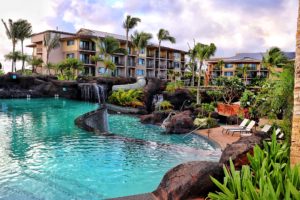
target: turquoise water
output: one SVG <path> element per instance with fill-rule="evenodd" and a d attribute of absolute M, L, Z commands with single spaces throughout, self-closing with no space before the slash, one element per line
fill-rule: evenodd
<path fill-rule="evenodd" d="M 74 124 L 74 120 L 77 116 L 97 108 L 96 104 L 87 103 L 62 99 L 33 99 L 31 100 L 0 100 L 0 199 L 24 200 L 29 199 L 44 199 L 48 200 L 73 199 L 102 199 L 148 192 L 155 189 L 166 171 L 180 163 L 193 160 L 219 160 L 219 151 L 211 144 L 202 138 L 193 135 L 186 137 L 175 135 L 163 135 L 159 127 L 140 124 L 137 118 L 121 115 L 109 115 L 109 121 L 110 131 L 121 136 L 97 136 L 77 128 Z M 123 136 L 139 139 L 137 140 L 127 139 Z"/>

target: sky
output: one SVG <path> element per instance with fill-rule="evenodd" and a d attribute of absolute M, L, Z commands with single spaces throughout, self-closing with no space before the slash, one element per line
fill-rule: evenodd
<path fill-rule="evenodd" d="M 15 20 L 22 19 L 27 19 L 32 25 L 34 34 L 49 29 L 57 29 L 61 31 L 71 32 L 75 32 L 81 28 L 91 29 L 120 34 L 125 34 L 125 30 L 122 27 L 122 23 L 126 15 L 130 15 L 135 17 L 139 17 L 141 21 L 135 29 L 139 31 L 145 31 L 153 34 L 152 42 L 157 43 L 156 35 L 159 29 L 162 28 L 169 30 L 170 34 L 176 38 L 176 44 L 171 44 L 163 41 L 163 45 L 184 50 L 188 50 L 188 45 L 193 46 L 194 41 L 204 43 L 214 43 L 217 47 L 216 57 L 231 56 L 237 53 L 244 52 L 263 52 L 273 46 L 277 46 L 286 51 L 295 51 L 296 22 L 298 5 L 297 0 L 25 0 L 10 0 L 2 3 L 0 9 L 0 18 L 6 21 L 9 19 Z M 6 71 L 10 70 L 11 63 L 4 60 L 4 55 L 11 51 L 12 47 L 10 42 L 6 36 L 3 24 L 1 22 L 0 27 L 0 62 L 3 64 Z M 30 48 L 25 48 L 28 55 L 32 52 Z M 17 43 L 17 50 L 20 50 L 20 43 Z M 30 39 L 24 43 L 30 44 Z M 17 66 L 19 69 L 21 65 L 19 62 Z"/>

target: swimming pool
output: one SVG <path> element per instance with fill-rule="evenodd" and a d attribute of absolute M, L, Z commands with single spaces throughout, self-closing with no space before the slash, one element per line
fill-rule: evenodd
<path fill-rule="evenodd" d="M 193 160 L 218 160 L 220 155 L 218 149 L 210 142 L 200 137 L 193 135 L 186 137 L 178 135 L 162 135 L 162 129 L 156 126 L 141 124 L 137 118 L 123 115 L 109 115 L 109 123 L 110 131 L 123 137 L 94 135 L 78 128 L 74 125 L 74 119 L 82 114 L 97 108 L 96 104 L 82 102 L 63 99 L 27 99 L 5 100 L 0 99 L 0 199 L 48 199 L 102 199 L 148 192 L 155 189 L 166 171 L 180 163 Z"/>

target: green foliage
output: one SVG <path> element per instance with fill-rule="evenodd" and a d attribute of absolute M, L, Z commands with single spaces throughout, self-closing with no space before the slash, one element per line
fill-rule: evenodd
<path fill-rule="evenodd" d="M 196 118 L 193 123 L 196 127 L 204 129 L 207 128 L 213 128 L 218 126 L 218 123 L 216 119 L 208 117 L 209 118 Z"/>
<path fill-rule="evenodd" d="M 132 89 L 127 91 L 123 90 L 114 91 L 108 98 L 108 100 L 110 103 L 122 106 L 127 106 L 132 107 L 139 106 L 143 105 L 142 101 L 141 101 L 143 93 L 141 90 L 136 90 Z"/>
<path fill-rule="evenodd" d="M 222 97 L 222 93 L 223 95 L 222 91 L 218 90 L 210 90 L 206 92 L 208 96 L 212 99 L 213 99 L 214 103 L 216 104 L 218 100 L 220 100 Z"/>
<path fill-rule="evenodd" d="M 271 142 L 264 142 L 263 149 L 261 149 L 258 145 L 254 147 L 254 155 L 252 156 L 248 153 L 248 158 L 250 162 L 250 166 L 243 166 L 241 171 L 235 170 L 233 163 L 230 159 L 230 169 L 228 170 L 225 166 L 223 167 L 225 176 L 223 183 L 221 183 L 212 177 L 212 180 L 221 191 L 214 193 L 209 193 L 208 197 L 213 200 L 227 199 L 252 200 L 273 199 L 271 200 L 293 199 L 297 200 L 300 199 L 300 166 L 290 167 L 289 160 L 289 148 L 287 143 L 277 143 L 275 132 L 273 134 Z"/>
<path fill-rule="evenodd" d="M 256 97 L 254 93 L 249 90 L 245 90 L 243 93 L 241 98 L 240 99 L 240 103 L 241 107 L 245 108 L 249 107 L 253 105 L 256 99 L 255 99 Z"/>
<path fill-rule="evenodd" d="M 0 71 L 0 75 L 4 75 L 5 73 L 1 68 Z"/>
<path fill-rule="evenodd" d="M 165 100 L 161 102 L 160 102 L 158 106 L 159 110 L 169 110 L 173 108 L 173 106 L 170 101 Z"/>
<path fill-rule="evenodd" d="M 222 94 L 223 99 L 227 104 L 231 104 L 234 99 L 240 97 L 243 91 L 244 91 L 245 87 L 242 81 L 237 77 L 229 77 L 231 78 L 223 77 L 218 77 L 216 80 L 216 85 L 221 86 L 222 88 Z"/>
<path fill-rule="evenodd" d="M 53 65 L 53 68 L 60 72 L 57 76 L 59 80 L 74 80 L 78 77 L 77 76 L 78 71 L 84 70 L 83 69 L 83 63 L 78 60 L 79 59 L 72 58 L 68 58 L 63 61 L 57 64 L 58 65 Z"/>
<path fill-rule="evenodd" d="M 176 91 L 178 89 L 183 88 L 184 84 L 182 81 L 174 81 L 176 82 L 171 82 L 167 83 L 166 90 L 167 92 L 171 92 L 171 93 Z"/>

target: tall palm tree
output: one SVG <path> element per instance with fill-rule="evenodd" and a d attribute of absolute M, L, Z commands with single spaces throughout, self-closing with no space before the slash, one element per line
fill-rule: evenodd
<path fill-rule="evenodd" d="M 299 152 L 300 146 L 300 101 L 299 97 L 300 91 L 300 0 L 298 3 L 298 14 L 297 23 L 296 44 L 296 50 L 295 67 L 294 98 L 293 118 L 293 122 L 291 138 L 291 148 L 290 152 L 291 162 L 292 165 L 299 164 L 300 162 L 300 156 Z"/>
<path fill-rule="evenodd" d="M 147 47 L 148 44 L 150 39 L 152 38 L 152 34 L 151 33 L 141 32 L 135 31 L 133 35 L 131 35 L 131 39 L 133 47 L 136 49 L 137 49 L 136 62 L 137 63 L 138 63 L 139 55 L 141 50 Z"/>
<path fill-rule="evenodd" d="M 27 61 L 32 67 L 32 73 L 36 73 L 36 67 L 40 66 L 44 63 L 43 62 L 42 58 L 41 58 L 31 57 L 33 58 L 29 58 Z"/>
<path fill-rule="evenodd" d="M 192 73 L 191 87 L 192 86 L 194 86 L 195 78 L 195 71 L 197 70 L 196 55 L 197 53 L 195 47 L 195 39 L 194 41 L 194 45 L 192 49 L 188 43 L 188 47 L 189 47 L 188 55 L 190 59 L 189 64 L 188 64 Z"/>
<path fill-rule="evenodd" d="M 22 53 L 19 51 L 13 51 L 15 52 L 11 52 L 8 54 L 4 55 L 5 59 L 6 60 L 10 60 L 14 63 L 16 63 L 18 61 L 23 59 Z M 16 71 L 15 67 L 13 71 Z"/>
<path fill-rule="evenodd" d="M 158 62 L 158 68 L 160 68 L 160 59 L 161 49 L 161 45 L 162 41 L 170 41 L 172 43 L 176 43 L 176 39 L 172 36 L 170 35 L 169 31 L 164 29 L 160 29 L 157 35 L 157 37 L 159 42 L 158 59 L 159 57 Z M 160 72 L 159 73 L 160 75 Z"/>
<path fill-rule="evenodd" d="M 26 56 L 24 56 L 24 45 L 23 47 L 24 40 L 30 37 L 32 33 L 32 27 L 30 23 L 26 20 L 21 19 L 16 22 L 17 24 L 18 30 L 17 39 L 19 39 L 21 43 L 21 52 L 23 57 L 22 62 L 22 73 L 24 73 L 25 69 L 25 60 Z"/>
<path fill-rule="evenodd" d="M 49 62 L 49 58 L 51 51 L 59 47 L 60 45 L 60 34 L 56 33 L 52 34 L 54 35 L 52 36 L 51 32 L 48 32 L 44 34 L 44 37 L 43 44 L 46 49 L 46 57 L 45 66 L 48 66 L 48 73 L 50 74 L 50 70 L 51 68 Z M 49 64 L 49 66 L 47 65 Z"/>
<path fill-rule="evenodd" d="M 197 96 L 197 104 L 200 104 L 200 94 L 201 76 L 202 68 L 205 60 L 209 59 L 210 57 L 214 55 L 216 51 L 216 47 L 215 44 L 211 43 L 210 45 L 203 44 L 201 43 L 197 43 L 195 47 L 196 51 L 197 52 L 196 57 L 199 61 L 199 66 L 198 79 Z"/>
<path fill-rule="evenodd" d="M 2 22 L 6 30 L 6 34 L 9 40 L 10 39 L 12 43 L 12 55 L 16 54 L 15 53 L 15 47 L 17 42 L 18 28 L 17 24 L 10 19 L 8 21 L 8 26 L 4 21 L 2 18 Z M 12 70 L 11 70 L 12 72 L 16 71 L 16 64 L 15 59 L 11 59 L 12 63 Z"/>
<path fill-rule="evenodd" d="M 137 26 L 138 22 L 141 22 L 141 19 L 136 17 L 132 17 L 129 15 L 127 15 L 125 21 L 123 23 L 123 28 L 125 29 L 126 33 L 126 44 L 125 48 L 127 52 L 125 55 L 125 77 L 127 77 L 127 73 L 128 73 L 127 67 L 128 53 L 129 53 L 128 50 L 129 35 L 129 31 L 135 27 Z"/>
<path fill-rule="evenodd" d="M 94 41 L 98 47 L 99 51 L 99 55 L 97 55 L 99 58 L 100 59 L 96 61 L 102 61 L 107 72 L 107 69 L 114 70 L 116 66 L 114 62 L 112 60 L 112 56 L 116 53 L 122 53 L 126 55 L 127 55 L 127 51 L 125 49 L 121 48 L 120 49 L 120 44 L 118 40 L 117 41 L 114 37 L 108 36 L 107 35 L 104 39 L 100 40 L 99 39 Z"/>
<path fill-rule="evenodd" d="M 269 70 L 268 76 L 271 80 L 273 77 L 272 75 L 276 72 L 273 70 L 277 67 L 282 67 L 286 64 L 288 60 L 286 56 L 284 54 L 280 49 L 281 48 L 276 47 L 272 47 L 265 53 L 263 57 L 262 63 L 266 68 L 267 66 L 268 72 Z"/>

